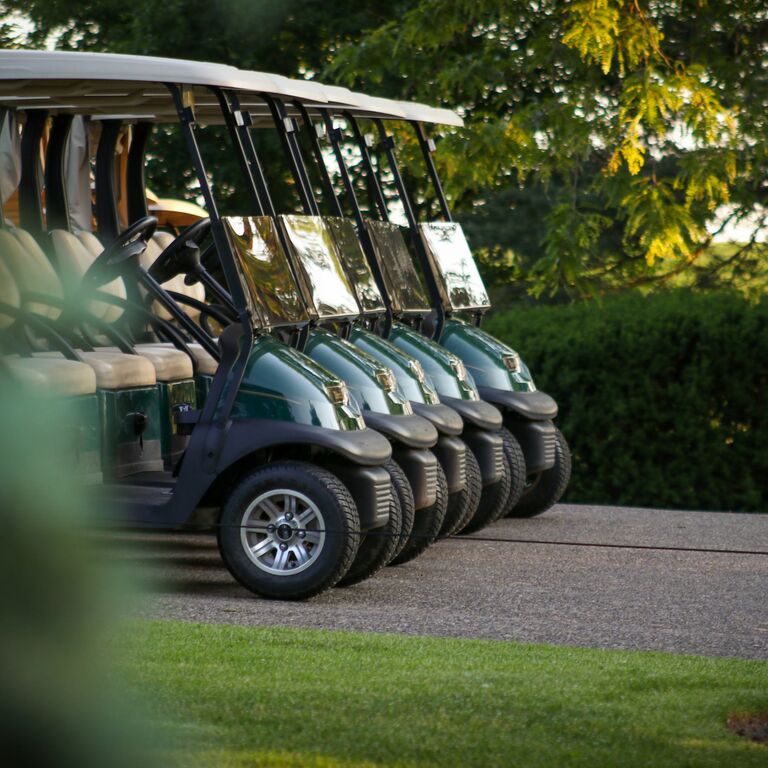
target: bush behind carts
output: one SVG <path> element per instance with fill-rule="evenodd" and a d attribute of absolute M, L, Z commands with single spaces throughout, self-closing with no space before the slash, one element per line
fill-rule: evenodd
<path fill-rule="evenodd" d="M 677 508 L 768 512 L 768 297 L 754 304 L 731 292 L 699 293 L 673 291 L 646 296 L 628 293 L 596 303 L 534 307 L 495 312 L 483 327 L 516 348 L 536 374 L 536 384 L 559 402 L 564 434 L 572 445 L 574 457 L 573 479 L 564 501 Z"/>

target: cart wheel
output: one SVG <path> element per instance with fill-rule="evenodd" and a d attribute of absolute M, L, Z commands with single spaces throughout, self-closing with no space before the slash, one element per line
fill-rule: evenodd
<path fill-rule="evenodd" d="M 359 583 L 369 578 L 391 561 L 396 551 L 400 546 L 400 538 L 402 530 L 402 512 L 398 494 L 394 490 L 391 494 L 388 524 L 365 532 L 352 565 L 344 577 L 338 582 L 337 586 L 346 587 Z"/>
<path fill-rule="evenodd" d="M 448 498 L 446 477 L 438 462 L 437 468 L 436 501 L 428 508 L 420 510 L 416 513 L 412 531 L 400 553 L 391 561 L 391 565 L 401 565 L 414 559 L 432 544 L 436 540 L 446 515 Z"/>
<path fill-rule="evenodd" d="M 514 508 L 521 499 L 526 487 L 526 469 L 523 451 L 514 435 L 506 428 L 502 428 L 499 433 L 503 440 L 503 447 L 505 460 L 510 469 L 511 485 L 509 496 L 500 517 L 514 516 Z"/>
<path fill-rule="evenodd" d="M 406 544 L 413 529 L 415 517 L 415 503 L 411 487 L 403 470 L 394 460 L 389 460 L 384 466 L 390 474 L 394 493 L 398 496 L 402 518 L 402 524 L 401 531 L 389 563 L 398 556 Z"/>
<path fill-rule="evenodd" d="M 344 576 L 353 561 L 360 539 L 359 519 L 353 499 L 341 481 L 329 471 L 301 462 L 277 462 L 258 469 L 243 479 L 235 488 L 223 507 L 218 532 L 219 551 L 228 569 L 243 586 L 262 597 L 284 599 L 305 599 L 332 587 Z"/>
<path fill-rule="evenodd" d="M 536 474 L 528 478 L 528 483 L 520 500 L 511 513 L 511 517 L 532 517 L 540 514 L 549 509 L 560 500 L 568 485 L 571 475 L 571 454 L 566 440 L 558 429 L 556 435 L 556 442 L 555 463 L 553 467 Z"/>
<path fill-rule="evenodd" d="M 510 493 L 512 480 L 509 464 L 505 461 L 501 463 L 502 473 L 501 479 L 497 482 L 487 486 L 483 486 L 479 505 L 476 512 L 466 525 L 459 532 L 463 534 L 476 532 L 499 519 L 503 514 Z"/>
<path fill-rule="evenodd" d="M 466 486 L 462 491 L 449 495 L 447 514 L 440 532 L 440 538 L 452 535 L 463 528 L 475 514 L 479 505 L 482 491 L 482 484 L 481 471 L 473 453 L 467 448 L 465 459 Z"/>

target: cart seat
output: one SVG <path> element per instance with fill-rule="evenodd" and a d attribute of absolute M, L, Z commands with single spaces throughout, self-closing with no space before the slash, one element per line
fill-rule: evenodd
<path fill-rule="evenodd" d="M 36 391 L 64 397 L 95 394 L 97 385 L 97 376 L 92 367 L 84 363 L 66 359 L 53 359 L 37 357 L 20 357 L 13 356 L 2 359 L 12 377 L 22 385 Z"/>
<path fill-rule="evenodd" d="M 219 364 L 217 360 L 199 344 L 195 343 L 188 343 L 187 347 L 195 360 L 197 369 L 197 373 L 205 375 L 213 375 L 215 374 Z M 172 348 L 172 344 L 159 342 L 153 345 L 153 346 L 165 349 Z"/>
<path fill-rule="evenodd" d="M 2 258 L 0 261 L 0 305 L 6 305 L 18 309 L 21 303 L 20 293 L 12 273 L 9 267 Z M 0 310 L 0 330 L 6 329 L 14 324 L 15 318 L 11 315 L 4 313 Z M 0 254 L 4 249 L 4 237 L 7 233 L 0 231 Z"/>
<path fill-rule="evenodd" d="M 69 269 L 71 274 L 79 276 L 80 281 L 87 268 L 104 249 L 97 238 L 90 232 L 81 232 L 78 237 L 62 230 L 57 230 L 52 235 L 56 252 L 63 269 Z M 192 360 L 183 352 L 172 348 L 158 350 L 154 344 L 139 344 L 134 347 L 139 355 L 149 361 L 155 370 L 155 381 L 174 382 L 192 378 L 193 374 Z M 101 290 L 121 297 L 121 291 L 112 287 L 117 283 L 125 296 L 125 287 L 121 279 L 102 287 Z M 109 305 L 96 301 L 93 304 L 102 309 L 100 316 L 109 323 L 112 316 Z M 97 352 L 120 353 L 116 347 L 98 347 Z M 118 306 L 118 318 L 123 311 Z"/>
<path fill-rule="evenodd" d="M 82 239 L 65 230 L 53 230 L 50 234 L 57 262 L 58 272 L 66 295 L 77 295 L 86 272 L 104 248 L 92 233 L 80 233 L 87 236 Z M 110 324 L 116 321 L 123 315 L 123 308 L 95 300 L 90 300 L 86 306 L 90 313 Z M 124 300 L 128 297 L 123 279 L 118 278 L 98 288 L 100 291 Z"/>
<path fill-rule="evenodd" d="M 149 360 L 139 355 L 125 354 L 119 352 L 99 349 L 92 351 L 78 351 L 78 354 L 86 364 L 92 368 L 95 375 L 98 388 L 108 390 L 119 390 L 133 388 L 154 386 L 157 380 L 154 367 Z M 36 353 L 34 356 L 45 359 L 63 359 L 61 353 L 53 351 Z"/>
<path fill-rule="evenodd" d="M 145 269 L 149 269 L 165 247 L 174 240 L 173 234 L 163 232 L 157 234 L 147 242 L 147 248 L 140 257 L 140 263 Z M 184 281 L 184 276 L 179 275 L 161 285 L 165 289 L 203 301 L 205 300 L 205 289 L 200 283 L 188 287 Z M 90 262 L 100 255 L 105 248 L 93 233 L 86 231 L 79 231 L 76 236 L 90 255 Z M 159 302 L 153 301 L 151 311 L 156 315 L 165 320 L 173 320 L 172 315 Z M 195 321 L 199 315 L 199 311 L 185 305 L 184 309 Z M 110 285 L 101 289 L 111 292 Z"/>
<path fill-rule="evenodd" d="M 157 381 L 168 382 L 179 381 L 192 378 L 194 374 L 192 360 L 186 353 L 169 345 L 160 346 L 152 343 L 134 345 L 134 348 L 139 355 L 149 361 L 154 367 Z M 119 349 L 115 347 L 100 347 L 98 351 L 119 353 Z"/>

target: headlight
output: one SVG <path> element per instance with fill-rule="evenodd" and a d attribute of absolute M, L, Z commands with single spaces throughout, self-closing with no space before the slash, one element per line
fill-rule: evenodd
<path fill-rule="evenodd" d="M 349 404 L 349 392 L 345 383 L 340 381 L 338 384 L 328 385 L 325 388 L 330 400 L 336 405 L 341 406 L 345 406 Z"/>
<path fill-rule="evenodd" d="M 410 359 L 408 362 L 408 366 L 413 373 L 421 384 L 424 384 L 426 381 L 426 375 L 424 370 L 421 364 L 418 360 L 414 359 Z"/>
<path fill-rule="evenodd" d="M 453 357 L 450 364 L 454 372 L 459 380 L 462 381 L 466 380 L 467 376 L 467 372 L 463 362 L 459 358 Z"/>
<path fill-rule="evenodd" d="M 386 368 L 382 368 L 377 371 L 376 378 L 383 389 L 387 392 L 391 392 L 395 390 L 397 386 L 397 383 L 394 375 L 390 369 Z"/>
<path fill-rule="evenodd" d="M 502 360 L 505 366 L 510 373 L 516 373 L 520 372 L 521 368 L 521 361 L 519 355 L 515 353 L 502 356 Z"/>

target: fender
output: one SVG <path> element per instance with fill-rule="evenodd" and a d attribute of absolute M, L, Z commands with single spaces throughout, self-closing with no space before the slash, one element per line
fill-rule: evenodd
<path fill-rule="evenodd" d="M 492 430 L 499 430 L 503 424 L 502 413 L 493 405 L 483 400 L 470 401 L 456 398 L 442 397 L 445 404 L 457 411 L 466 424 L 479 429 Z"/>
<path fill-rule="evenodd" d="M 369 411 L 365 411 L 363 414 L 366 425 L 389 438 L 407 447 L 424 449 L 433 447 L 438 441 L 438 433 L 436 429 L 428 420 L 417 415 L 402 416 Z"/>
<path fill-rule="evenodd" d="M 193 431 L 172 496 L 166 504 L 148 506 L 141 503 L 133 504 L 126 510 L 132 521 L 162 527 L 176 527 L 188 521 L 210 487 L 221 474 L 239 460 L 261 449 L 285 445 L 301 445 L 318 447 L 336 455 L 336 459 L 364 467 L 375 467 L 384 464 L 392 455 L 391 445 L 385 437 L 372 429 L 354 430 L 335 430 L 301 423 L 277 422 L 268 419 L 228 421 L 223 431 L 212 424 L 198 424 Z M 221 446 L 220 454 L 216 454 L 214 446 Z"/>
<path fill-rule="evenodd" d="M 414 412 L 432 423 L 441 435 L 450 435 L 457 436 L 461 434 L 464 425 L 461 417 L 456 410 L 444 404 L 438 404 L 432 405 L 421 403 L 412 402 L 411 404 Z"/>
<path fill-rule="evenodd" d="M 552 420 L 558 415 L 558 406 L 554 399 L 546 393 L 537 390 L 528 392 L 513 391 L 481 386 L 479 390 L 482 399 L 504 410 L 510 411 L 517 416 L 534 421 Z"/>

